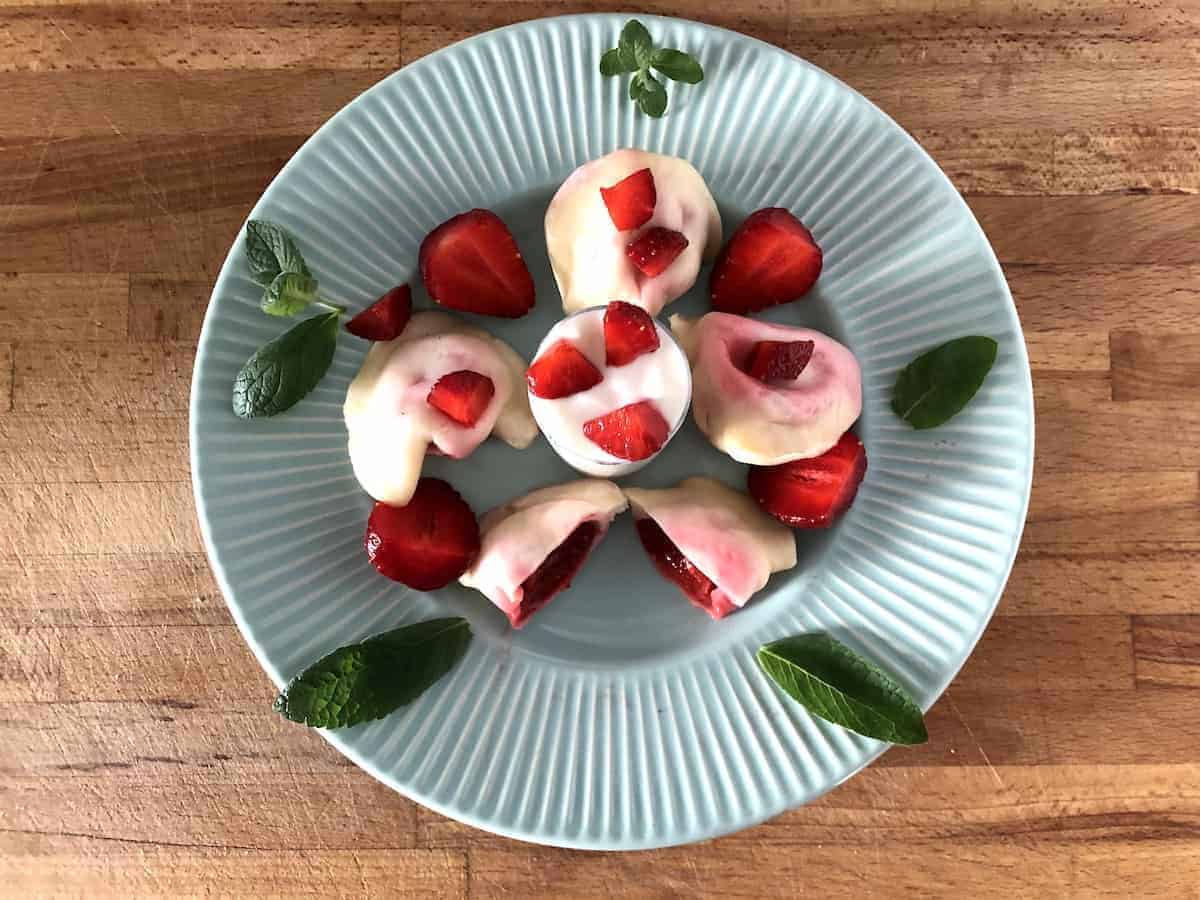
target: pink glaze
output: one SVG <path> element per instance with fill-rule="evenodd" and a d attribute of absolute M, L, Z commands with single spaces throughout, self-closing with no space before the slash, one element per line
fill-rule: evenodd
<path fill-rule="evenodd" d="M 697 425 L 715 446 L 740 462 L 758 465 L 774 465 L 797 459 L 816 457 L 831 448 L 860 415 L 862 399 L 861 374 L 858 362 L 847 348 L 820 332 L 809 329 L 779 325 L 735 315 L 713 312 L 696 321 L 673 315 L 671 326 L 693 365 L 693 414 Z M 794 341 L 813 340 L 814 354 L 796 380 L 763 383 L 743 370 L 755 344 L 761 341 Z"/>
<path fill-rule="evenodd" d="M 615 516 L 626 508 L 626 500 L 620 489 L 610 481 L 595 479 L 581 479 L 569 483 L 536 490 L 488 512 L 481 519 L 481 551 L 475 562 L 460 578 L 460 582 L 483 593 L 513 622 L 517 622 L 523 597 L 522 585 L 541 565 L 544 560 L 580 525 L 590 520 L 601 526 L 595 541 L 600 540 Z"/>

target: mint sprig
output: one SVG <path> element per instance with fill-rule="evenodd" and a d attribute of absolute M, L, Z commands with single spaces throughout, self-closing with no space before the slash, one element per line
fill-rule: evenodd
<path fill-rule="evenodd" d="M 336 348 L 339 320 L 346 307 L 323 300 L 318 293 L 318 282 L 309 269 L 294 237 L 280 225 L 264 220 L 249 220 L 245 231 L 245 250 L 252 279 L 264 287 L 260 308 L 272 316 L 293 317 L 316 305 L 328 311 L 306 320 L 259 348 L 243 366 L 234 380 L 232 402 L 234 414 L 242 418 L 273 416 L 294 406 L 320 382 L 331 364 Z"/>
<path fill-rule="evenodd" d="M 398 628 L 334 650 L 308 667 L 286 685 L 275 701 L 274 708 L 287 719 L 314 727 L 333 728 L 347 727 L 380 718 L 411 702 L 454 667 L 465 653 L 472 637 L 469 625 L 464 618 L 440 618 Z"/>
<path fill-rule="evenodd" d="M 696 84 L 703 80 L 704 72 L 699 62 L 687 53 L 674 48 L 655 48 L 648 30 L 637 20 L 629 20 L 622 29 L 618 46 L 604 52 L 599 65 L 601 75 L 607 77 L 633 73 L 628 94 L 644 114 L 660 119 L 665 113 L 668 103 L 666 88 L 652 73 L 652 69 L 669 79 L 683 83 Z"/>
<path fill-rule="evenodd" d="M 892 677 L 848 647 L 826 634 L 815 633 L 790 637 L 764 645 L 757 653 L 758 665 L 782 690 L 816 716 L 865 736 L 898 744 L 926 743 L 928 737 L 920 707 Z"/>

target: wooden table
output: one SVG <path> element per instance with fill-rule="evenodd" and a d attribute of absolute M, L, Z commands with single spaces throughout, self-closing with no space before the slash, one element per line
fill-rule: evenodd
<path fill-rule="evenodd" d="M 0 3 L 0 706 L 0 895 L 348 892 L 456 896 L 686 895 L 767 896 L 1200 896 L 1200 185 L 1200 7 L 1195 0 L 751 0 L 651 2 L 648 8 L 734 27 L 790 49 L 856 86 L 916 135 L 960 187 L 992 240 L 1017 298 L 1033 364 L 1038 419 L 1036 481 L 1024 545 L 998 614 L 970 662 L 929 716 L 930 745 L 896 752 L 814 805 L 708 845 L 623 855 L 582 854 L 519 844 L 465 828 L 402 799 L 349 764 L 314 734 L 281 721 L 268 707 L 273 691 L 232 624 L 200 548 L 187 465 L 187 396 L 197 334 L 215 272 L 250 206 L 292 152 L 325 118 L 389 71 L 465 35 L 527 17 L 612 6 L 604 2 L 68 2 Z"/>

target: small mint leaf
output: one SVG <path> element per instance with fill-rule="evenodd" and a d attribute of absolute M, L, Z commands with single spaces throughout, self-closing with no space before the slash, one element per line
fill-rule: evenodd
<path fill-rule="evenodd" d="M 600 72 L 602 76 L 613 76 L 637 71 L 638 67 L 635 60 L 625 57 L 619 47 L 610 49 L 603 54 L 600 63 Z"/>
<path fill-rule="evenodd" d="M 696 84 L 703 80 L 704 76 L 703 70 L 699 63 L 691 56 L 679 50 L 663 48 L 654 51 L 652 64 L 655 69 L 672 80 L 689 84 Z"/>
<path fill-rule="evenodd" d="M 265 220 L 250 220 L 246 227 L 245 247 L 252 278 L 264 287 L 268 286 L 283 272 L 295 272 L 311 277 L 302 255 L 292 236 L 281 226 Z"/>
<path fill-rule="evenodd" d="M 318 282 L 313 278 L 297 272 L 281 272 L 265 290 L 260 305 L 262 310 L 271 315 L 285 317 L 293 316 L 301 312 L 317 299 Z"/>
<path fill-rule="evenodd" d="M 634 19 L 628 21 L 623 28 L 621 33 L 618 47 L 625 59 L 634 63 L 637 69 L 647 69 L 651 64 L 654 49 L 652 39 L 648 31 L 640 21 Z"/>
<path fill-rule="evenodd" d="M 647 73 L 641 77 L 642 86 L 637 100 L 642 111 L 653 118 L 661 118 L 665 113 L 668 101 L 667 94 L 664 86 L 652 76 Z"/>

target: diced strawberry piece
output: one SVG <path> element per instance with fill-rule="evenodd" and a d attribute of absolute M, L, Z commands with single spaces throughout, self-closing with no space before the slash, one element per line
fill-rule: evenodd
<path fill-rule="evenodd" d="M 588 439 L 613 456 L 626 460 L 635 461 L 649 458 L 660 450 L 669 436 L 670 426 L 651 401 L 639 401 L 583 423 L 583 432 Z"/>
<path fill-rule="evenodd" d="M 657 350 L 660 345 L 658 331 L 653 319 L 645 310 L 627 302 L 613 301 L 606 306 L 603 322 L 606 357 L 606 364 L 613 367 L 626 365 L 641 355 Z"/>
<path fill-rule="evenodd" d="M 611 187 L 600 188 L 601 195 L 614 225 L 618 231 L 627 231 L 642 227 L 652 216 L 655 208 L 657 196 L 653 176 L 649 167 L 634 173 Z"/>
<path fill-rule="evenodd" d="M 557 594 L 568 588 L 602 534 L 600 526 L 596 521 L 587 521 L 578 526 L 541 564 L 522 584 L 522 599 L 518 607 L 511 613 L 510 621 L 514 628 L 521 628 L 535 612 L 543 607 Z"/>
<path fill-rule="evenodd" d="M 495 385 L 489 377 L 470 370 L 461 370 L 446 374 L 438 380 L 428 394 L 427 402 L 459 424 L 468 427 L 473 427 L 490 404 L 495 392 Z"/>
<path fill-rule="evenodd" d="M 516 318 L 524 315 L 533 308 L 535 300 L 534 282 L 511 233 L 503 221 L 490 210 L 476 209 L 452 218 L 432 231 L 422 243 L 419 254 L 419 267 L 428 293 L 440 305 L 456 310 L 501 317 Z"/>
<path fill-rule="evenodd" d="M 385 341 L 394 339 L 400 335 L 409 321 L 412 311 L 411 287 L 407 284 L 403 284 L 388 291 L 379 299 L 356 315 L 345 324 L 346 330 L 351 334 L 370 341 Z"/>
<path fill-rule="evenodd" d="M 649 518 L 641 518 L 636 523 L 637 533 L 643 546 L 659 573 L 678 587 L 692 604 L 704 610 L 714 619 L 720 619 L 737 609 L 722 591 L 682 553 L 656 522 Z"/>
<path fill-rule="evenodd" d="M 822 268 L 822 253 L 808 229 L 789 211 L 779 208 L 767 208 L 755 212 L 744 221 L 721 252 L 710 278 L 711 303 L 714 309 L 729 313 L 747 313 L 796 300 L 808 292 L 817 280 Z"/>
<path fill-rule="evenodd" d="M 665 272 L 689 244 L 688 240 L 682 233 L 661 227 L 654 227 L 647 230 L 626 246 L 626 254 L 635 267 L 646 277 L 653 278 Z"/>
<path fill-rule="evenodd" d="M 572 344 L 564 339 L 556 342 L 527 369 L 526 378 L 531 394 L 544 399 L 560 399 L 591 388 L 603 380 L 602 373 Z"/>
<path fill-rule="evenodd" d="M 480 549 L 480 533 L 475 515 L 458 493 L 444 480 L 429 477 L 420 479 L 410 502 L 404 506 L 391 506 L 377 501 L 369 517 L 364 543 L 370 561 L 385 576 L 419 590 L 434 590 L 445 586 L 459 577 L 475 559 Z"/>
<path fill-rule="evenodd" d="M 811 339 L 791 342 L 759 341 L 752 350 L 747 370 L 750 376 L 764 382 L 779 380 L 794 380 L 801 374 L 811 358 L 816 344 Z"/>
<path fill-rule="evenodd" d="M 748 477 L 748 491 L 765 511 L 783 523 L 794 528 L 826 528 L 851 505 L 868 468 L 864 444 L 851 432 L 846 432 L 834 447 L 818 457 L 793 461 L 774 466 L 751 468 Z"/>

